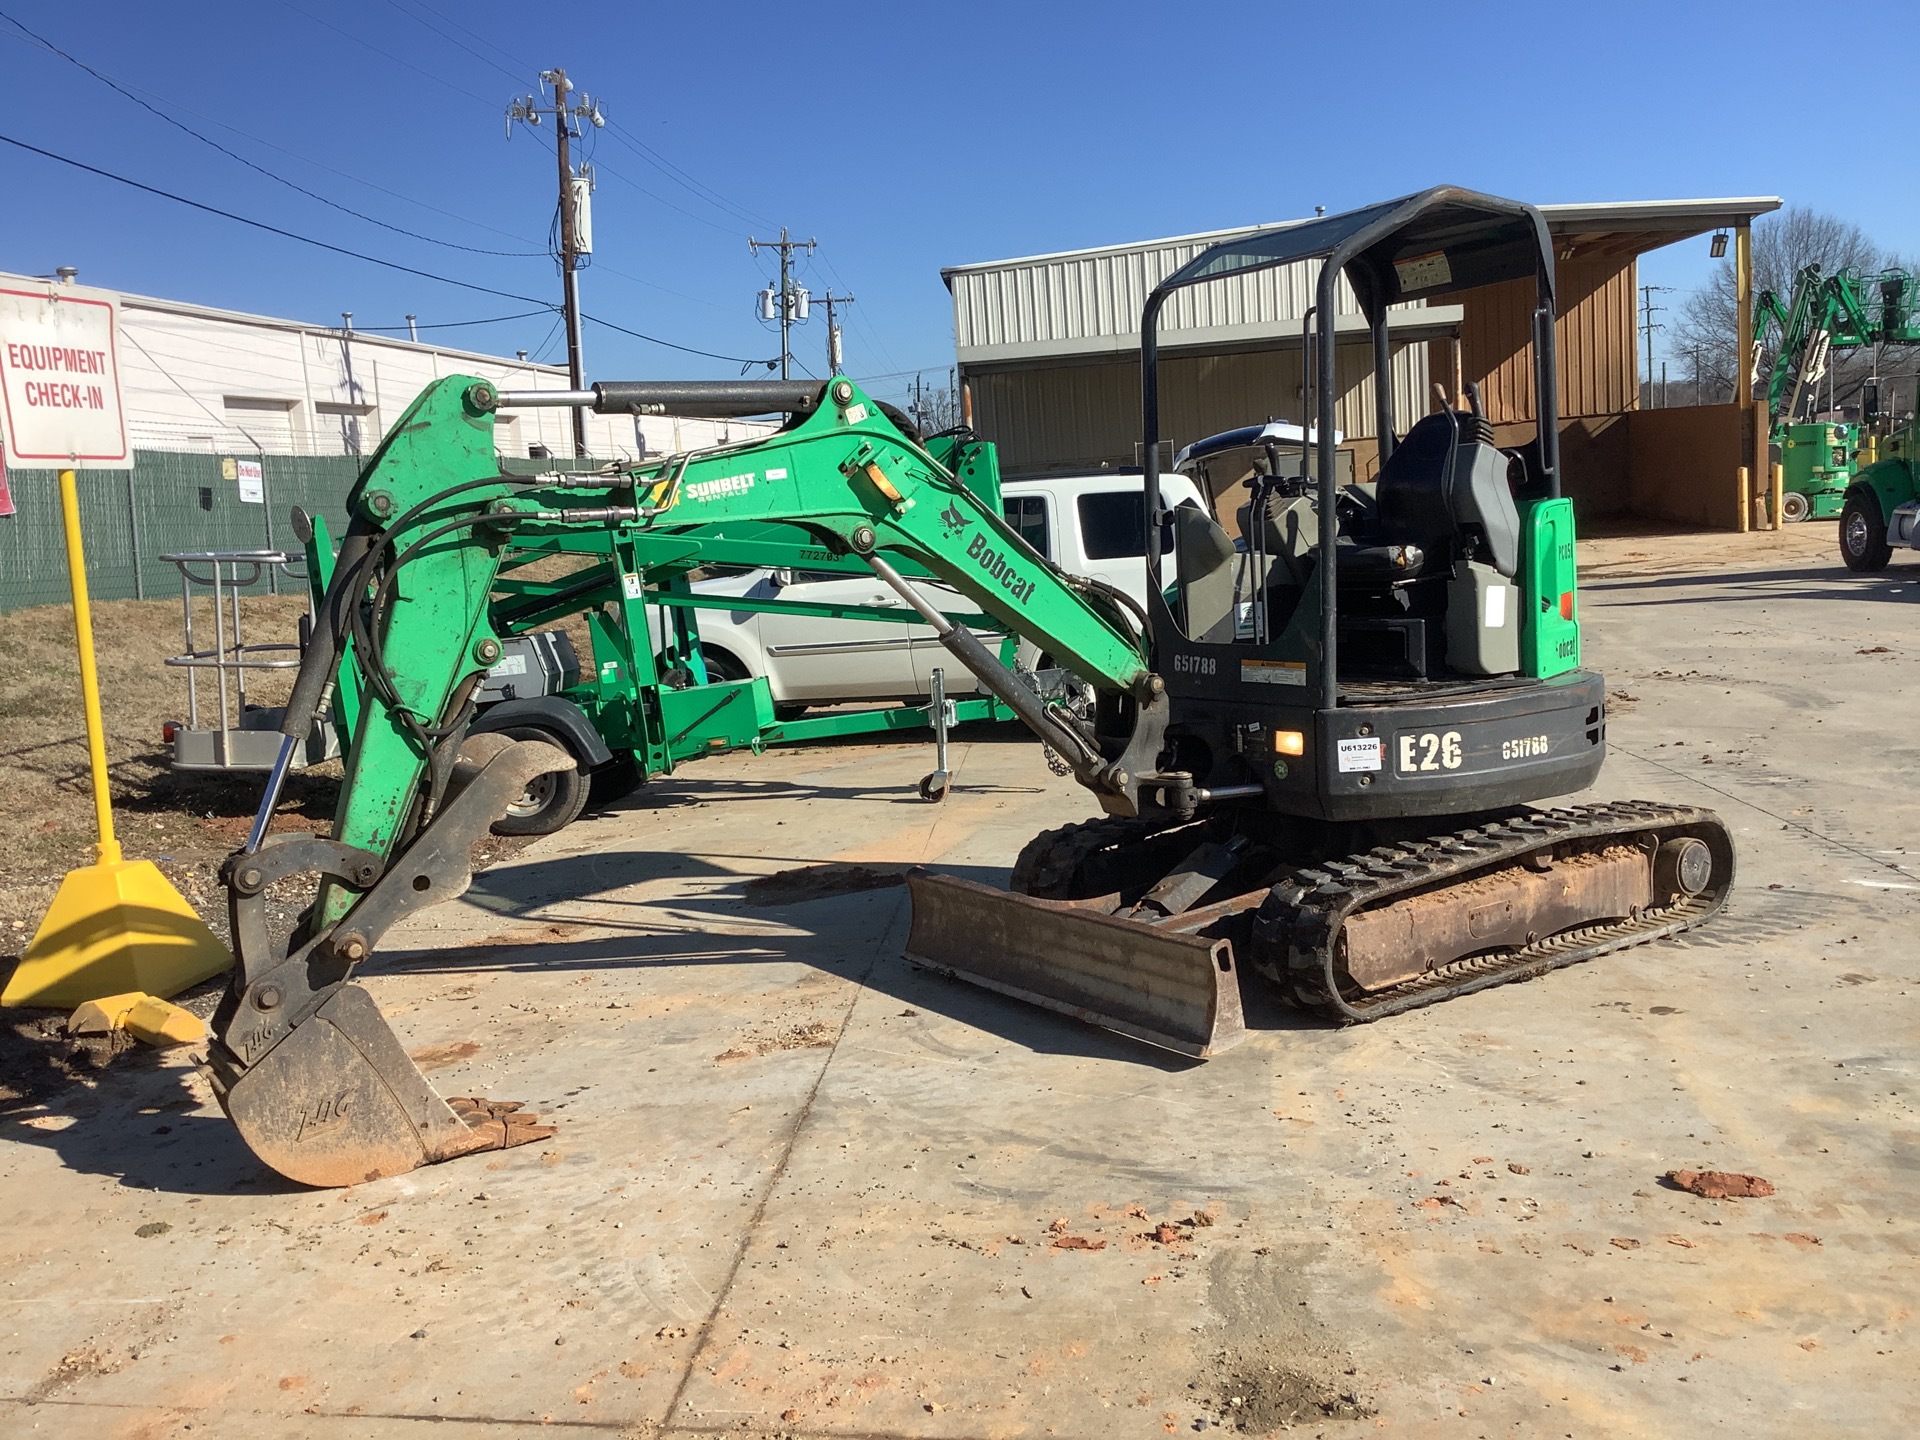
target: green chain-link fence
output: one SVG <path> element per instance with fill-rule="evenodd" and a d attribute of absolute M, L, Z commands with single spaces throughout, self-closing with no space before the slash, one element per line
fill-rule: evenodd
<path fill-rule="evenodd" d="M 133 469 L 80 471 L 77 480 L 90 589 L 94 599 L 167 598 L 179 595 L 180 575 L 161 555 L 181 551 L 272 549 L 299 550 L 289 515 L 294 505 L 326 516 L 336 535 L 345 530 L 345 502 L 359 467 L 354 457 L 268 455 L 247 458 L 136 449 Z M 69 597 L 56 471 L 14 469 L 8 476 L 17 514 L 0 518 L 0 613 L 34 605 L 66 602 Z M 241 501 L 238 481 L 225 475 L 222 461 L 256 460 L 262 465 L 264 504 Z M 257 588 L 286 587 L 286 577 L 267 575 Z"/>

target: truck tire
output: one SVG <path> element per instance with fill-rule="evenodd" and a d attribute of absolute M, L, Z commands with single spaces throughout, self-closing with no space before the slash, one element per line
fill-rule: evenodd
<path fill-rule="evenodd" d="M 493 833 L 502 835 L 533 836 L 556 833 L 577 818 L 586 805 L 589 793 L 589 780 L 575 764 L 574 768 L 535 777 L 492 826 Z M 500 732 L 512 739 L 541 741 L 573 754 L 562 735 L 541 727 L 526 725 L 511 727 Z"/>
<path fill-rule="evenodd" d="M 1812 511 L 1808 497 L 1804 493 L 1788 491 L 1783 495 L 1782 506 L 1782 513 L 1785 520 L 1790 523 L 1798 523 L 1806 520 Z"/>
<path fill-rule="evenodd" d="M 597 808 L 608 805 L 626 797 L 640 787 L 645 778 L 636 759 L 630 751 L 616 752 L 614 759 L 590 773 L 589 803 Z"/>
<path fill-rule="evenodd" d="M 1839 535 L 1842 558 L 1849 569 L 1858 572 L 1878 571 L 1886 567 L 1891 557 L 1886 528 L 1877 497 L 1869 491 L 1855 490 L 1847 495 L 1839 521 Z"/>

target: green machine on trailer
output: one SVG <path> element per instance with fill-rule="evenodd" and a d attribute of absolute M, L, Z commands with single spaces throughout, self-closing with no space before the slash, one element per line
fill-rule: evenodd
<path fill-rule="evenodd" d="M 472 695 L 468 732 L 549 743 L 574 758 L 575 767 L 533 776 L 493 826 L 503 834 L 552 834 L 578 817 L 593 790 L 615 796 L 700 756 L 811 741 L 932 729 L 940 743 L 940 759 L 920 787 L 924 799 L 939 800 L 946 794 L 945 732 L 954 723 L 1012 720 L 1016 713 L 991 693 L 950 700 L 938 692 L 924 704 L 839 709 L 785 720 L 778 715 L 765 678 L 726 682 L 707 670 L 694 617 L 704 607 L 898 623 L 903 607 L 831 605 L 734 595 L 703 596 L 689 582 L 702 569 L 721 566 L 868 573 L 859 562 L 827 554 L 805 532 L 788 525 L 760 523 L 682 529 L 670 538 L 584 525 L 525 540 L 502 555 L 488 618 L 495 639 L 475 660 L 492 663 Z M 925 446 L 992 505 L 1000 503 L 995 447 L 958 432 L 930 438 Z M 347 752 L 364 703 L 365 678 L 349 643 L 329 709 L 342 754 Z M 317 609 L 336 570 L 335 546 L 324 518 L 313 516 L 301 527 Z M 548 628 L 577 615 L 584 620 L 592 649 L 581 664 L 567 635 Z M 593 471 L 536 477 L 557 487 L 605 489 L 607 476 Z M 1011 670 L 1020 641 L 1007 633 L 997 646 L 999 661 Z M 980 632 L 998 628 L 987 615 L 957 613 L 951 618 Z M 924 568 L 902 563 L 907 573 L 925 577 Z"/>
<path fill-rule="evenodd" d="M 1920 549 L 1920 474 L 1916 473 L 1916 458 L 1920 458 L 1920 416 L 1889 440 L 1884 457 L 1860 471 L 1846 489 L 1840 514 L 1839 540 L 1842 559 L 1850 570 L 1867 572 L 1883 569 L 1890 561 L 1894 548 Z"/>
<path fill-rule="evenodd" d="M 1878 381 L 1867 382 L 1860 421 L 1816 420 L 1808 413 L 1817 406 L 1819 381 L 1827 375 L 1832 351 L 1920 342 L 1920 327 L 1912 313 L 1913 283 L 1909 273 L 1897 269 L 1866 275 L 1844 270 L 1829 276 L 1812 264 L 1797 273 L 1790 304 L 1784 305 L 1773 291 L 1762 291 L 1755 301 L 1754 330 L 1760 336 L 1771 325 L 1778 329 L 1778 352 L 1768 379 L 1769 436 L 1783 469 L 1783 518 L 1788 521 L 1838 517 L 1865 450 L 1870 462 L 1886 427 L 1879 408 Z"/>

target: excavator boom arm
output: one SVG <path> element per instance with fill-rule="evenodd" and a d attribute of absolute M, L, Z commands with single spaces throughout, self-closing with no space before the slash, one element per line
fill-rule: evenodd
<path fill-rule="evenodd" d="M 381 444 L 350 496 L 351 522 L 284 720 L 282 754 L 248 843 L 225 867 L 237 965 L 215 1020 L 209 1063 L 219 1099 L 256 1153 L 288 1177 L 319 1185 L 343 1184 L 551 1134 L 509 1106 L 442 1100 L 419 1073 L 353 974 L 392 924 L 467 889 L 473 845 L 534 778 L 574 763 L 552 745 L 468 733 L 479 683 L 503 653 L 491 617 L 504 553 L 590 534 L 612 542 L 631 624 L 647 585 L 684 578 L 709 536 L 774 523 L 810 537 L 825 564 L 864 563 L 936 629 L 946 646 L 1059 752 L 1109 807 L 1128 814 L 1138 803 L 1137 738 L 1104 739 L 1065 712 L 1048 706 L 897 571 L 888 556 L 939 578 L 1109 694 L 1135 719 L 1164 711 L 1164 693 L 1120 604 L 1057 572 L 961 480 L 847 380 L 834 379 L 789 426 L 770 436 L 638 466 L 574 475 L 504 475 L 493 447 L 498 394 L 484 381 L 452 376 L 426 389 Z M 268 834 L 287 756 L 334 693 L 349 654 L 361 689 L 331 839 Z M 269 933 L 268 889 L 311 876 L 316 901 L 283 945 Z"/>

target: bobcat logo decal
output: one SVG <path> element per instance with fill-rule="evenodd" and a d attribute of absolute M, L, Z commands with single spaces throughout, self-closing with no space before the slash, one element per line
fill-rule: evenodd
<path fill-rule="evenodd" d="M 969 519 L 958 511 L 954 502 L 950 501 L 947 507 L 938 517 L 943 527 L 946 539 L 953 539 L 970 524 Z"/>

